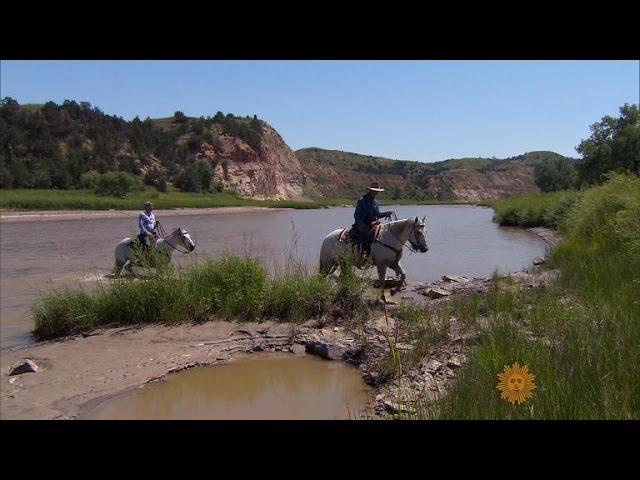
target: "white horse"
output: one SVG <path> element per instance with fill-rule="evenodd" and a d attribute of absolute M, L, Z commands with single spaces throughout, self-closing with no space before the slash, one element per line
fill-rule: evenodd
<path fill-rule="evenodd" d="M 171 234 L 156 241 L 153 247 L 153 253 L 155 261 L 170 263 L 174 249 L 184 253 L 192 252 L 196 246 L 189 233 L 184 229 L 180 228 L 176 228 Z M 132 244 L 132 239 L 128 237 L 119 242 L 115 248 L 115 261 L 116 269 L 119 275 L 123 274 L 124 270 L 134 263 L 137 257 Z"/>
<path fill-rule="evenodd" d="M 425 217 L 421 220 L 417 218 L 413 219 L 406 219 L 393 221 L 382 226 L 382 232 L 378 238 L 372 241 L 371 248 L 371 254 L 373 262 L 377 268 L 381 291 L 381 299 L 385 303 L 384 288 L 387 267 L 393 269 L 401 278 L 401 286 L 406 285 L 406 274 L 400 263 L 404 245 L 408 241 L 412 249 L 423 253 L 428 251 L 425 236 L 426 232 Z M 320 272 L 327 275 L 335 271 L 340 264 L 342 258 L 352 253 L 352 244 L 339 241 L 343 229 L 336 229 L 324 238 L 320 254 Z"/>

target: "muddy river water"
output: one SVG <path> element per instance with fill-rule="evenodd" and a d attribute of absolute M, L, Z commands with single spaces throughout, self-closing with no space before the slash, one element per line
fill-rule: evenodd
<path fill-rule="evenodd" d="M 309 356 L 300 357 L 292 354 L 264 354 L 223 365 L 190 369 L 183 373 L 171 375 L 162 380 L 102 402 L 82 418 L 91 419 L 143 420 L 148 419 L 162 420 L 193 419 L 255 419 L 259 420 L 298 419 L 324 420 L 365 418 L 373 397 L 373 390 L 364 384 L 358 369 L 338 362 L 327 361 Z"/>
<path fill-rule="evenodd" d="M 113 264 L 113 248 L 122 238 L 136 233 L 136 217 L 127 218 L 92 217 L 89 213 L 84 219 L 33 220 L 16 222 L 3 220 L 0 226 L 0 289 L 0 343 L 3 348 L 32 343 L 29 310 L 37 296 L 47 289 L 77 285 L 110 272 Z M 410 280 L 433 281 L 448 273 L 476 277 L 489 276 L 496 268 L 503 272 L 514 271 L 530 265 L 533 257 L 544 254 L 546 247 L 543 241 L 525 230 L 501 227 L 491 222 L 493 212 L 490 208 L 463 206 L 398 206 L 385 208 L 393 209 L 400 218 L 426 215 L 428 252 L 424 254 L 405 252 L 402 262 Z M 271 272 L 276 271 L 293 248 L 297 256 L 315 268 L 318 262 L 319 249 L 325 235 L 331 230 L 352 224 L 353 207 L 338 207 L 318 210 L 274 210 L 186 215 L 179 216 L 168 212 L 158 212 L 157 217 L 168 231 L 179 226 L 189 229 L 198 246 L 193 254 L 176 253 L 173 260 L 182 265 L 206 257 L 213 257 L 226 250 L 241 254 L 246 253 L 261 258 Z"/>

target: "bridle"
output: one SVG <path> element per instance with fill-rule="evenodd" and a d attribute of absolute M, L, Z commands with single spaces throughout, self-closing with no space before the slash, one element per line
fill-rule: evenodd
<path fill-rule="evenodd" d="M 157 222 L 158 229 L 160 234 L 160 238 L 164 240 L 165 244 L 169 245 L 171 248 L 181 253 L 190 253 L 190 251 L 188 250 L 183 250 L 179 248 L 178 247 L 178 246 L 173 244 L 168 241 L 168 239 L 170 235 L 167 235 L 166 232 L 160 223 L 161 222 Z M 181 238 L 183 238 L 183 236 L 182 232 L 179 228 L 177 231 L 179 232 Z"/>
<path fill-rule="evenodd" d="M 377 239 L 374 239 L 374 242 L 378 243 L 383 246 L 390 249 L 395 252 L 398 257 L 402 252 L 402 248 L 407 247 L 411 252 L 418 253 L 419 251 L 415 244 L 408 238 L 402 245 L 400 249 L 396 249 L 396 248 L 386 244 Z M 401 242 L 394 232 L 388 223 L 388 230 L 395 239 L 399 242 Z M 394 212 L 395 218 L 398 219 Z"/>

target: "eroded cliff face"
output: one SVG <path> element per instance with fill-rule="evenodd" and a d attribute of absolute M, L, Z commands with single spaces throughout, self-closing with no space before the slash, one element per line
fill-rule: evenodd
<path fill-rule="evenodd" d="M 552 152 L 543 151 L 529 152 L 518 156 L 504 159 L 490 158 L 461 158 L 432 163 L 396 160 L 333 150 L 326 150 L 313 147 L 296 151 L 298 157 L 309 178 L 309 183 L 305 191 L 314 196 L 313 190 L 321 195 L 333 197 L 351 197 L 361 194 L 373 180 L 382 184 L 391 198 L 432 198 L 442 200 L 477 201 L 504 196 L 539 192 L 535 182 L 535 165 L 544 161 L 561 159 L 572 160 Z"/>
<path fill-rule="evenodd" d="M 426 177 L 426 183 L 436 198 L 446 200 L 453 200 L 476 201 L 503 196 L 539 192 L 534 180 L 534 169 L 523 162 L 513 161 L 485 171 L 481 171 L 469 169 L 453 169 Z"/>
<path fill-rule="evenodd" d="M 307 199 L 304 193 L 305 186 L 308 182 L 308 178 L 295 154 L 272 127 L 265 124 L 262 128 L 262 138 L 257 151 L 241 139 L 227 135 L 215 135 L 212 144 L 203 142 L 195 157 L 209 160 L 214 170 L 213 184 L 217 189 L 233 190 L 240 196 L 257 199 L 272 199 L 276 200 L 289 199 L 302 200 Z"/>

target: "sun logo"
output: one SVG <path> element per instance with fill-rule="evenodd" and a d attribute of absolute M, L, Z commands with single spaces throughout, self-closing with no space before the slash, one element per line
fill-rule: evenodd
<path fill-rule="evenodd" d="M 534 383 L 535 375 L 529 372 L 527 365 L 521 367 L 517 362 L 510 366 L 504 365 L 504 372 L 497 374 L 499 381 L 497 388 L 501 393 L 501 398 L 513 404 L 517 403 L 519 405 L 532 396 L 532 392 L 536 387 Z"/>

